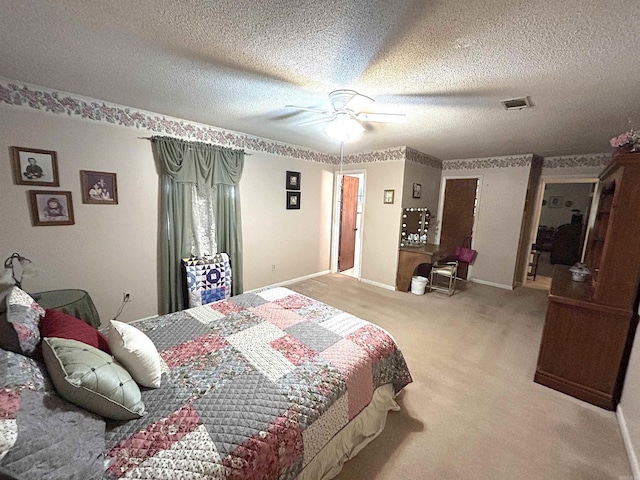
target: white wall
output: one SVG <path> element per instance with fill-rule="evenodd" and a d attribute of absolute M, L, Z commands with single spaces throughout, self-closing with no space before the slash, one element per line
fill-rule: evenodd
<path fill-rule="evenodd" d="M 434 167 L 411 161 L 406 161 L 405 164 L 402 203 L 403 208 L 416 207 L 424 207 L 429 209 L 433 219 L 437 215 L 438 209 L 438 203 L 442 170 Z M 412 198 L 413 190 L 413 183 L 417 183 L 421 185 L 421 199 Z"/>
<path fill-rule="evenodd" d="M 637 333 L 634 340 L 624 384 L 621 400 L 618 406 L 618 417 L 621 425 L 626 447 L 635 478 L 640 477 L 640 468 L 638 464 L 638 458 L 640 455 L 640 334 Z"/>
<path fill-rule="evenodd" d="M 333 187 L 333 165 L 329 165 L 259 153 L 253 153 L 245 158 L 245 169 L 240 186 L 242 209 L 244 256 L 244 289 L 249 290 L 329 270 Z M 285 174 L 287 170 L 301 172 L 301 202 L 299 210 L 286 210 Z"/>
<path fill-rule="evenodd" d="M 79 287 L 89 292 L 104 323 L 118 311 L 124 290 L 132 292 L 133 301 L 126 306 L 121 317 L 125 321 L 157 313 L 157 223 L 158 179 L 149 141 L 138 139 L 141 133 L 127 128 L 110 126 L 18 108 L 2 106 L 0 112 L 0 214 L 1 223 L 0 255 L 3 259 L 15 251 L 33 260 L 45 272 L 24 282 L 23 287 L 29 292 Z M 9 158 L 11 145 L 57 151 L 60 187 L 33 187 L 13 184 Z M 27 193 L 30 189 L 72 191 L 75 226 L 31 226 Z M 93 205 L 81 203 L 80 169 L 117 173 L 119 205 Z"/>
<path fill-rule="evenodd" d="M 46 271 L 37 277 L 25 281 L 23 287 L 29 292 L 69 288 L 80 288 L 89 291 L 104 324 L 118 310 L 124 290 L 132 292 L 133 301 L 126 305 L 120 319 L 128 321 L 156 314 L 158 310 L 157 286 L 158 178 L 150 142 L 139 138 L 148 135 L 138 130 L 79 119 L 74 116 L 48 114 L 23 107 L 0 106 L 0 252 L 1 260 L 15 251 L 31 259 Z M 328 270 L 329 264 L 333 166 L 262 153 L 255 153 L 246 157 L 245 170 L 240 184 L 241 206 L 244 236 L 244 286 L 248 290 Z M 10 146 L 19 146 L 57 151 L 60 187 L 55 188 L 14 185 L 10 165 Z M 26 192 L 32 189 L 72 191 L 76 225 L 32 227 Z M 79 170 L 116 172 L 119 197 L 119 205 L 82 205 Z M 302 201 L 300 210 L 285 210 L 285 170 L 301 171 L 302 175 Z"/>
<path fill-rule="evenodd" d="M 503 158 L 491 159 L 473 159 L 444 161 L 443 166 L 443 177 L 477 176 L 481 178 L 480 200 L 477 208 L 476 229 L 474 233 L 473 248 L 479 252 L 472 267 L 470 276 L 472 280 L 504 288 L 512 288 L 515 282 L 514 275 L 517 258 L 524 204 L 531 165 L 525 163 L 533 157 L 529 155 L 512 161 Z"/>
<path fill-rule="evenodd" d="M 405 161 L 390 161 L 363 163 L 355 163 L 348 166 L 348 170 L 366 170 L 366 186 L 363 225 L 363 232 L 361 277 L 363 281 L 369 282 L 390 288 L 395 288 L 395 283 L 397 268 L 399 237 L 402 206 L 400 201 L 402 197 Z M 395 200 L 393 204 L 383 204 L 384 190 L 395 189 Z"/>

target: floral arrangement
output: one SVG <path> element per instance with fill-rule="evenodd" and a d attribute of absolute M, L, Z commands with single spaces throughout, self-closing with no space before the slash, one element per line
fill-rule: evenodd
<path fill-rule="evenodd" d="M 610 139 L 610 146 L 618 148 L 627 145 L 631 145 L 631 151 L 636 151 L 636 149 L 640 150 L 640 134 L 636 130 L 632 128 L 626 132 L 619 135 Z"/>

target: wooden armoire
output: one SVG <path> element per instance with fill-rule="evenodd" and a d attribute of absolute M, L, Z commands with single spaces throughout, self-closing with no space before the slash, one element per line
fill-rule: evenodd
<path fill-rule="evenodd" d="M 640 272 L 640 153 L 621 153 L 615 155 L 601 174 L 596 198 L 597 212 L 589 237 L 585 260 L 592 274 L 585 282 L 572 281 L 568 266 L 556 266 L 549 295 L 544 328 L 534 381 L 601 407 L 614 410 L 620 398 L 630 351 L 638 322 L 638 284 Z"/>

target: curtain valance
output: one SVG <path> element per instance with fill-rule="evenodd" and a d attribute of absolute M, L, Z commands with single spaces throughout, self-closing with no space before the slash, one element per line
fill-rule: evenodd
<path fill-rule="evenodd" d="M 159 151 L 162 164 L 163 172 L 177 182 L 184 183 L 195 183 L 199 189 L 206 188 L 210 189 L 217 185 L 237 185 L 242 175 L 244 163 L 244 150 L 234 150 L 200 142 L 190 142 L 168 137 L 151 137 Z"/>

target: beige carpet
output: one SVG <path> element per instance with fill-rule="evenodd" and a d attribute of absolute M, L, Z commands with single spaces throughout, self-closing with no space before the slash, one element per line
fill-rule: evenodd
<path fill-rule="evenodd" d="M 615 414 L 590 405 L 535 383 L 533 379 L 544 318 L 547 291 L 523 287 L 511 291 L 470 283 L 450 298 L 438 293 L 428 293 L 421 296 L 378 288 L 341 275 L 327 275 L 295 284 L 289 288 L 382 326 L 394 336 L 403 351 L 414 380 L 398 398 L 403 410 L 389 413 L 386 430 L 355 458 L 348 462 L 337 479 L 439 479 L 581 479 L 631 479 L 631 473 Z"/>

